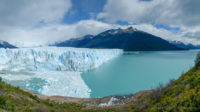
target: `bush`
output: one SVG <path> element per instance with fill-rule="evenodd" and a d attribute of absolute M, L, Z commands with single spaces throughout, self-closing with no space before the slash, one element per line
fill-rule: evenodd
<path fill-rule="evenodd" d="M 1 96 L 0 97 L 0 107 L 4 107 L 6 105 L 6 101 L 7 101 L 5 97 Z"/>

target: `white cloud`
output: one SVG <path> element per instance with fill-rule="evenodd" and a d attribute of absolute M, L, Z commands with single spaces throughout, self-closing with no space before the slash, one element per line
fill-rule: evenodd
<path fill-rule="evenodd" d="M 60 23 L 64 16 L 69 10 L 72 5 L 71 1 L 69 0 L 14 0 L 0 0 L 0 25 L 1 23 L 0 30 L 0 40 L 4 40 L 9 42 L 12 44 L 23 47 L 34 46 L 45 45 L 53 43 L 57 41 L 62 41 L 71 38 L 79 37 L 88 34 L 96 34 L 107 29 L 111 28 L 111 25 L 104 23 L 92 20 L 83 20 L 71 25 L 61 24 Z"/>
<path fill-rule="evenodd" d="M 105 30 L 115 27 L 115 25 L 112 25 L 97 21 L 93 20 L 82 20 L 84 21 L 79 21 L 78 23 L 70 25 L 65 25 L 57 24 L 46 26 L 45 26 L 38 28 L 18 28 L 8 29 L 2 32 L 0 32 L 1 36 L 5 38 L 2 40 L 4 40 L 21 47 L 35 46 L 52 44 L 52 43 L 60 41 L 69 40 L 67 39 L 79 37 L 88 34 L 93 34 L 95 35 Z"/>
<path fill-rule="evenodd" d="M 19 46 L 25 46 L 23 47 L 32 46 L 46 45 L 61 41 L 67 40 L 71 38 L 75 38 L 83 36 L 89 34 L 96 35 L 106 30 L 114 28 L 126 28 L 130 26 L 134 26 L 133 27 L 146 32 L 160 37 L 166 40 L 174 41 L 175 40 L 181 41 L 185 43 L 187 43 L 200 44 L 199 40 L 195 38 L 190 38 L 185 34 L 188 34 L 188 30 L 183 30 L 179 33 L 175 34 L 168 30 L 161 28 L 157 28 L 154 26 L 150 24 L 142 24 L 136 25 L 122 26 L 115 24 L 109 24 L 93 20 L 84 20 L 75 24 L 69 25 L 61 25 L 57 24 L 57 25 L 46 26 L 41 28 L 32 29 L 26 30 L 28 29 L 19 29 L 11 30 L 8 32 L 4 32 L 2 35 L 5 37 L 7 37 L 7 41 L 16 44 L 16 41 Z"/>
<path fill-rule="evenodd" d="M 47 43 L 45 41 L 49 42 L 52 39 L 51 36 L 59 35 L 61 36 L 64 34 L 59 34 L 59 31 L 63 29 L 63 27 L 57 27 L 50 24 L 59 24 L 59 22 L 63 19 L 64 15 L 68 12 L 72 4 L 70 0 L 0 0 L 0 40 L 4 40 L 13 43 L 17 43 L 24 44 L 24 46 L 34 45 L 37 41 L 37 45 L 43 44 Z M 46 27 L 43 25 L 52 25 L 50 26 L 46 26 Z M 41 24 L 41 27 L 37 27 L 40 26 Z M 70 29 L 67 30 L 70 31 Z M 55 33 L 50 33 L 53 32 Z"/>
<path fill-rule="evenodd" d="M 172 35 L 168 35 L 168 38 L 176 38 L 174 39 L 181 40 L 191 42 L 199 43 L 200 35 L 200 12 L 199 14 L 200 8 L 200 0 L 151 0 L 147 1 L 141 0 L 108 0 L 102 12 L 98 14 L 97 18 L 102 19 L 103 19 L 108 22 L 113 23 L 117 22 L 118 21 L 125 21 L 131 23 L 142 24 L 140 25 L 144 27 L 146 26 L 142 25 L 143 24 L 161 24 L 172 27 L 178 27 L 182 30 L 181 34 L 177 35 L 174 35 L 171 37 Z M 154 31 L 153 31 L 149 33 L 154 33 Z M 160 34 L 158 35 L 162 35 L 164 34 Z M 166 37 L 165 34 L 164 37 Z M 168 34 L 170 33 L 165 33 Z"/>
<path fill-rule="evenodd" d="M 51 44 L 58 41 L 62 41 L 66 40 L 70 38 L 74 38 L 82 36 L 87 34 L 91 34 L 95 35 L 99 33 L 108 29 L 120 27 L 128 27 L 115 24 L 106 23 L 95 20 L 82 20 L 74 24 L 69 25 L 60 23 L 64 16 L 69 10 L 72 5 L 70 0 L 19 0 L 15 1 L 11 0 L 0 0 L 0 40 L 4 40 L 16 45 L 25 47 L 30 46 L 34 46 Z M 187 3 L 192 3 L 188 0 L 183 0 L 185 1 L 179 4 L 180 0 L 161 0 L 153 0 L 149 2 L 143 2 L 136 0 L 108 0 L 103 12 L 98 15 L 98 18 L 102 18 L 113 23 L 119 20 L 123 21 L 127 21 L 130 23 L 138 23 L 132 26 L 147 32 L 161 37 L 168 40 L 179 40 L 187 43 L 191 42 L 196 44 L 200 43 L 196 37 L 200 34 L 200 28 L 197 22 L 194 26 L 195 20 L 199 18 L 197 11 L 193 11 L 195 15 L 192 17 L 191 9 L 197 10 L 196 4 L 194 7 L 184 7 L 187 9 L 184 9 L 186 15 L 190 15 L 192 18 L 187 17 L 183 17 L 183 12 L 182 8 Z M 173 22 L 175 26 L 180 25 L 182 33 L 175 34 L 165 29 L 159 29 L 150 24 L 153 22 L 166 24 L 170 26 Z M 195 1 L 197 5 L 199 3 L 195 0 L 192 0 Z M 183 18 L 179 20 L 178 16 Z M 41 22 L 46 24 L 42 25 L 40 24 Z M 189 28 L 192 26 L 194 28 Z M 37 26 L 40 25 L 40 27 Z"/>
<path fill-rule="evenodd" d="M 110 24 L 93 20 L 83 20 L 71 25 L 65 25 L 57 24 L 46 26 L 45 26 L 38 28 L 32 28 L 28 29 L 26 28 L 11 29 L 1 32 L 0 33 L 2 37 L 6 37 L 3 39 L 5 40 L 20 47 L 24 47 L 35 46 L 52 44 L 56 42 L 67 40 L 71 38 L 75 38 L 83 36 L 89 34 L 95 35 L 109 29 L 116 28 L 126 28 L 130 26 L 122 26 L 115 24 Z M 182 41 L 186 43 L 189 43 L 200 44 L 200 43 L 197 39 L 193 38 L 189 38 L 185 35 L 189 33 L 188 32 L 184 30 L 178 34 L 173 33 L 168 30 L 160 28 L 157 28 L 150 24 L 141 24 L 137 25 L 129 25 L 138 29 L 152 34 L 160 37 L 167 40 L 177 40 Z"/>
<path fill-rule="evenodd" d="M 185 35 L 189 33 L 187 32 L 192 32 L 187 30 L 189 29 L 181 29 L 183 30 L 177 33 L 174 33 L 170 31 L 163 28 L 157 28 L 154 26 L 150 24 L 140 24 L 138 25 L 131 25 L 134 27 L 138 29 L 146 32 L 160 37 L 166 40 L 173 41 L 179 41 L 183 42 L 187 44 L 192 43 L 195 45 L 196 45 L 200 44 L 200 41 L 196 38 L 190 38 L 190 36 Z"/>
<path fill-rule="evenodd" d="M 63 18 L 63 17 L 70 8 L 71 6 L 71 1 L 69 0 L 0 0 L 0 20 L 1 28 L 4 27 L 21 27 L 19 26 L 26 27 L 30 27 L 38 24 L 41 22 L 48 23 L 53 22 L 57 22 L 61 19 Z"/>
<path fill-rule="evenodd" d="M 98 15 L 98 18 L 102 18 L 110 22 L 123 21 L 127 21 L 131 23 L 151 23 L 164 24 L 172 26 L 176 25 L 179 26 L 193 26 L 200 25 L 200 15 L 199 11 L 200 9 L 199 4 L 200 6 L 200 1 L 198 0 L 152 0 L 148 1 L 140 0 L 108 0 L 108 1 L 105 6 L 103 12 Z"/>

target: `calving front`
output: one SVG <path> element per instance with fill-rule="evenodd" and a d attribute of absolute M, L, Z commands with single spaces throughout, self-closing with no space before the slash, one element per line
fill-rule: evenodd
<path fill-rule="evenodd" d="M 114 49 L 110 50 L 104 49 L 99 50 L 95 49 L 86 49 L 59 47 L 38 47 L 36 48 L 31 48 L 9 49 L 0 49 L 0 68 L 1 72 L 0 76 L 6 81 L 16 86 L 19 86 L 25 89 L 40 93 L 47 95 L 56 95 L 76 97 L 90 97 L 90 90 L 81 78 L 80 73 L 97 67 L 103 63 L 113 58 L 118 56 L 124 52 L 118 49 Z M 36 81 L 38 85 L 31 84 Z"/>
<path fill-rule="evenodd" d="M 123 51 L 118 49 L 108 50 L 104 49 L 104 50 L 89 49 L 71 48 L 61 47 L 63 48 L 55 47 L 39 47 L 37 48 L 31 48 L 11 49 L 0 49 L 0 70 L 9 70 L 13 71 L 28 70 L 35 71 L 42 70 L 46 70 L 67 71 L 85 71 L 97 67 L 103 63 L 121 54 L 122 54 Z"/>

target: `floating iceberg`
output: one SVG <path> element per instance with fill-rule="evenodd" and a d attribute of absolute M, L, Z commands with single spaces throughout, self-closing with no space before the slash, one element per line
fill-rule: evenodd
<path fill-rule="evenodd" d="M 15 86 L 18 86 L 24 89 L 30 90 L 30 91 L 50 96 L 57 95 L 63 96 L 78 97 L 86 97 L 84 98 L 90 97 L 90 90 L 81 77 L 81 72 L 89 70 L 97 67 L 109 60 L 122 54 L 124 51 L 117 49 L 107 50 L 109 49 L 88 49 L 78 48 L 56 47 L 38 47 L 36 48 L 31 48 L 9 49 L 0 49 L 0 76 L 7 82 Z"/>

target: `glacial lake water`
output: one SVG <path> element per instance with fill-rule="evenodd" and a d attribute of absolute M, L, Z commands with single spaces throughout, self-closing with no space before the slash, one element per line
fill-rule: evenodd
<path fill-rule="evenodd" d="M 91 97 L 102 97 L 112 95 L 121 95 L 135 93 L 140 91 L 141 90 L 145 90 L 155 88 L 157 87 L 159 83 L 161 83 L 165 84 L 171 79 L 176 79 L 181 76 L 182 73 L 186 72 L 194 65 L 194 61 L 197 53 L 199 51 L 195 50 L 190 50 L 192 51 L 168 51 L 146 52 L 132 52 L 131 54 L 127 55 L 122 55 L 114 59 L 113 59 L 102 65 L 99 68 L 91 70 L 87 72 L 82 73 L 82 77 L 85 82 L 91 90 Z"/>

